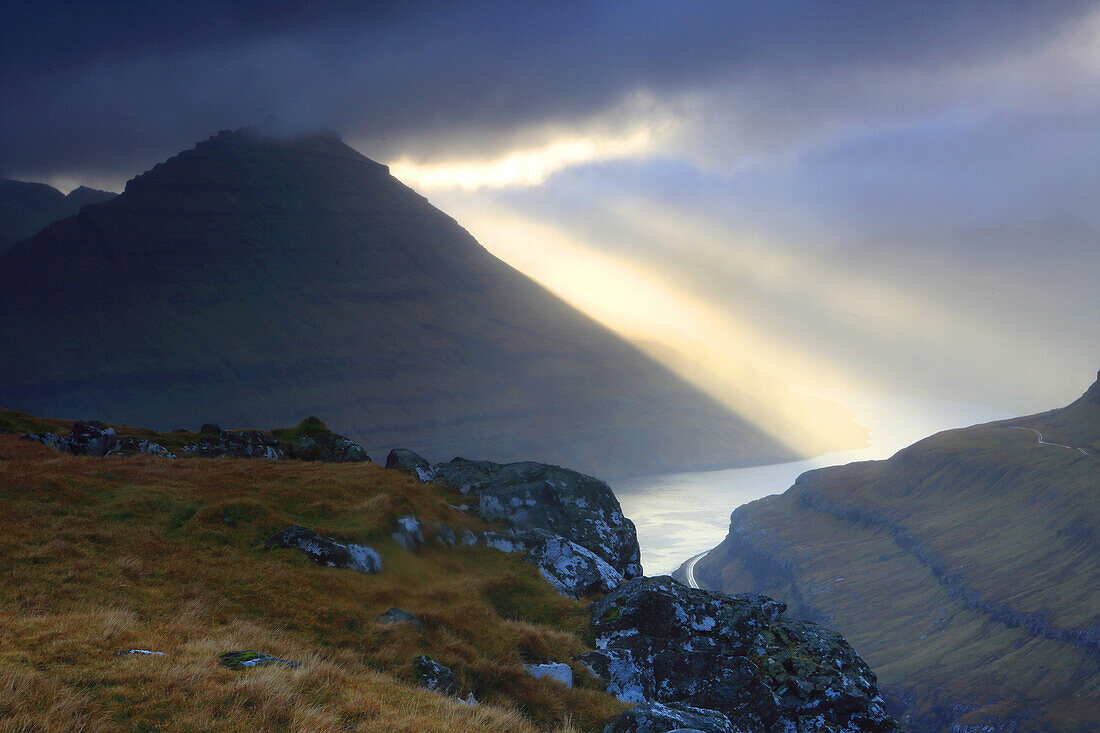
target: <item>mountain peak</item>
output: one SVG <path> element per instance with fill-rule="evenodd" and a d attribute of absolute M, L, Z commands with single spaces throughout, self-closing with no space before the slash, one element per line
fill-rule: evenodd
<path fill-rule="evenodd" d="M 336 133 L 329 131 L 298 132 L 290 135 L 276 134 L 259 127 L 243 127 L 236 130 L 224 130 L 157 165 L 126 183 L 127 192 L 171 185 L 219 186 L 226 185 L 270 188 L 270 184 L 312 177 L 322 180 L 334 174 L 333 165 L 369 171 L 375 175 L 388 176 L 388 167 L 363 156 L 345 143 Z"/>

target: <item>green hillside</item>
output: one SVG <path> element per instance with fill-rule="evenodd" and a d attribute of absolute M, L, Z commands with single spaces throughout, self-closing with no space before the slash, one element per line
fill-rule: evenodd
<path fill-rule="evenodd" d="M 1037 415 L 940 433 L 904 449 L 887 461 L 857 463 L 807 472 L 786 493 L 748 504 L 733 513 L 728 538 L 694 567 L 701 585 L 728 591 L 760 591 L 788 601 L 794 614 L 829 624 L 843 633 L 878 672 L 884 695 L 908 729 L 934 731 L 957 724 L 993 726 L 987 730 L 1094 730 L 1100 722 L 1100 457 L 1100 386 L 1096 385 L 1067 408 Z"/>

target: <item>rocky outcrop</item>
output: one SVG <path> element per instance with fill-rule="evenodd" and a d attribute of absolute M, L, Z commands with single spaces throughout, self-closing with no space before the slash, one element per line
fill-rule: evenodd
<path fill-rule="evenodd" d="M 688 588 L 666 576 L 633 580 L 590 606 L 597 650 L 580 657 L 608 683 L 608 691 L 628 702 L 685 706 L 726 716 L 734 730 L 772 731 L 897 731 L 878 692 L 874 673 L 839 634 L 810 623 L 784 618 L 785 605 L 760 594 L 731 595 Z M 608 730 L 647 730 L 628 720 Z"/>
<path fill-rule="evenodd" d="M 176 455 L 160 444 L 152 440 L 135 438 L 120 438 L 115 448 L 108 452 L 109 455 L 150 455 L 168 458 L 176 458 Z"/>
<path fill-rule="evenodd" d="M 280 665 L 295 668 L 301 667 L 299 663 L 272 656 L 251 650 L 237 650 L 223 653 L 219 655 L 219 663 L 226 668 L 236 670 L 247 669 L 261 666 Z"/>
<path fill-rule="evenodd" d="M 418 683 L 423 687 L 429 690 L 436 691 L 449 696 L 457 696 L 459 691 L 456 677 L 451 669 L 435 661 L 426 655 L 420 655 L 414 659 L 414 668 Z"/>
<path fill-rule="evenodd" d="M 359 444 L 344 436 L 333 433 L 325 436 L 300 436 L 293 443 L 291 449 L 291 456 L 300 460 L 343 463 L 348 462 L 369 462 L 370 458 L 365 451 Z"/>
<path fill-rule="evenodd" d="M 642 575 L 636 531 L 632 522 L 624 517 L 620 505 L 607 484 L 595 478 L 561 467 L 532 462 L 504 464 L 456 458 L 450 462 L 433 466 L 434 480 L 475 496 L 478 500 L 477 511 L 482 518 L 491 521 L 504 521 L 518 533 L 537 529 L 556 534 L 600 557 L 627 580 Z"/>
<path fill-rule="evenodd" d="M 65 437 L 50 433 L 31 433 L 24 435 L 22 439 L 38 442 L 58 450 L 76 455 L 103 456 L 114 450 L 118 444 L 118 437 L 115 429 L 98 421 L 79 421 L 74 423 L 69 435 Z"/>
<path fill-rule="evenodd" d="M 641 575 L 640 552 L 633 523 L 623 516 L 619 503 L 606 483 L 589 476 L 556 466 L 532 462 L 505 464 L 459 458 L 430 467 L 425 459 L 408 449 L 393 449 L 387 459 L 387 468 L 406 471 L 423 482 L 436 482 L 477 498 L 477 512 L 485 521 L 502 521 L 510 527 L 510 534 L 485 533 L 486 545 L 507 552 L 522 551 L 527 560 L 537 565 L 546 579 L 564 594 L 576 598 L 594 593 L 607 593 L 625 580 Z M 475 537 L 462 535 L 463 545 L 476 544 Z M 405 545 L 398 532 L 393 538 Z M 451 545 L 450 535 L 441 541 Z"/>
<path fill-rule="evenodd" d="M 280 547 L 295 549 L 305 552 L 314 563 L 331 567 L 352 569 L 364 573 L 375 573 L 382 571 L 382 562 L 380 556 L 371 548 L 364 545 L 352 544 L 342 544 L 331 538 L 324 538 L 300 526 L 291 526 L 268 539 L 265 544 L 265 550 Z"/>
<path fill-rule="evenodd" d="M 400 470 L 415 476 L 420 482 L 427 482 L 433 478 L 434 472 L 427 460 L 410 450 L 401 448 L 396 448 L 391 450 L 387 457 L 386 464 L 386 469 Z"/>
<path fill-rule="evenodd" d="M 280 445 L 279 441 L 269 434 L 251 430 L 232 432 L 223 430 L 212 425 L 204 425 L 202 433 L 218 432 L 206 435 L 195 443 L 183 446 L 183 450 L 192 455 L 202 457 L 218 457 L 263 458 L 273 460 L 285 459 L 286 455 Z"/>
<path fill-rule="evenodd" d="M 525 559 L 538 567 L 543 577 L 561 593 L 573 598 L 610 592 L 623 583 L 623 576 L 604 560 L 589 550 L 560 536 L 544 530 L 533 530 L 520 534 L 483 533 L 483 538 L 487 546 L 505 552 L 522 552 Z"/>
<path fill-rule="evenodd" d="M 281 429 L 273 431 L 276 437 L 280 438 L 289 448 L 290 456 L 299 460 L 336 463 L 357 462 L 367 462 L 371 460 L 366 452 L 359 444 L 347 437 L 333 432 L 317 416 L 309 416 L 304 419 L 294 428 Z"/>

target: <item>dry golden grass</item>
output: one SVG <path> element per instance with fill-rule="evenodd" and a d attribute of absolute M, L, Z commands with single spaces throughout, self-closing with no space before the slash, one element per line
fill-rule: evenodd
<path fill-rule="evenodd" d="M 524 663 L 569 660 L 591 647 L 584 606 L 556 595 L 532 567 L 511 556 L 483 548 L 446 548 L 431 541 L 418 556 L 401 549 L 388 536 L 397 517 L 406 513 L 461 529 L 485 529 L 483 522 L 449 507 L 463 501 L 374 465 L 337 465 L 221 459 L 89 458 L 64 455 L 12 435 L 0 435 L 0 731 L 211 731 L 215 730 L 362 731 L 571 731 L 596 729 L 623 709 L 580 664 L 572 663 L 578 684 L 572 690 L 525 674 Z M 371 545 L 381 554 L 386 569 L 377 576 L 315 566 L 300 552 L 263 549 L 264 539 L 292 523 Z M 481 704 L 472 707 L 416 687 L 411 660 L 422 652 L 453 668 L 464 694 L 472 691 Z M 277 666 L 239 672 L 219 667 L 217 654 L 245 647 L 302 663 L 298 670 Z M 379 623 L 378 615 L 394 605 L 419 615 L 425 630 Z M 165 656 L 115 656 L 127 648 L 161 651 Z"/>

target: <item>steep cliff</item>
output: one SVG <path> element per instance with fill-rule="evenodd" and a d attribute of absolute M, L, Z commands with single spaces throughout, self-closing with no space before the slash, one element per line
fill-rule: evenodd
<path fill-rule="evenodd" d="M 933 731 L 956 725 L 980 725 L 989 730 L 1049 729 L 1090 731 L 1100 719 L 1100 454 L 1100 381 L 1068 407 L 1040 414 L 940 433 L 904 449 L 887 461 L 858 463 L 807 472 L 784 494 L 754 502 L 733 512 L 728 538 L 695 566 L 695 577 L 704 587 L 768 593 L 789 603 L 792 614 L 827 624 L 843 633 L 878 672 L 886 699 L 908 730 Z"/>

